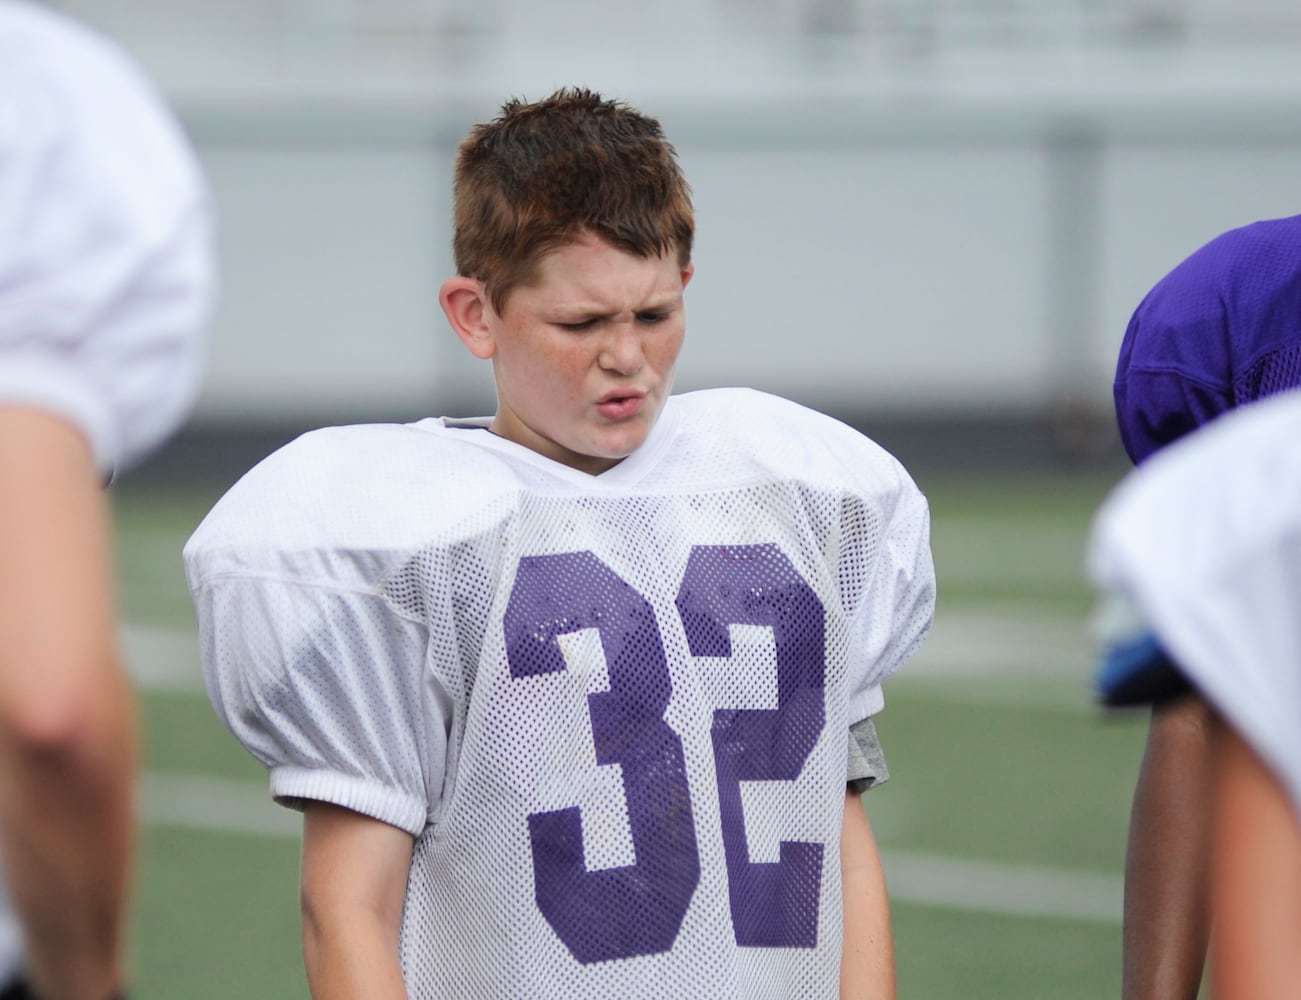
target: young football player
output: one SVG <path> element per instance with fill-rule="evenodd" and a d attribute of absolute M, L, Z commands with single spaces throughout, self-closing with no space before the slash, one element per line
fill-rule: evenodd
<path fill-rule="evenodd" d="M 688 186 L 656 119 L 585 90 L 562 90 L 535 104 L 512 101 L 462 142 L 455 175 L 455 276 L 442 285 L 441 302 L 454 333 L 493 370 L 499 403 L 492 417 L 335 428 L 309 433 L 259 464 L 217 504 L 185 548 L 210 692 L 224 721 L 269 770 L 274 798 L 305 811 L 302 874 L 304 953 L 314 998 L 883 997 L 894 996 L 892 941 L 883 873 L 858 791 L 886 776 L 871 717 L 883 708 L 882 681 L 913 653 L 929 628 L 935 598 L 926 501 L 897 461 L 848 426 L 778 398 L 737 388 L 669 395 L 683 337 L 694 225 Z"/>
<path fill-rule="evenodd" d="M 1132 474 L 1101 510 L 1091 543 L 1091 569 L 1109 604 L 1110 658 L 1100 680 L 1104 698 L 1111 703 L 1147 701 L 1169 693 L 1186 677 L 1205 698 L 1225 725 L 1212 724 L 1210 764 L 1200 777 L 1211 803 L 1209 875 L 1213 905 L 1212 974 L 1216 998 L 1277 998 L 1301 996 L 1301 826 L 1301 613 L 1301 395 L 1290 393 L 1225 418 L 1176 445 Z"/>
<path fill-rule="evenodd" d="M 1153 287 L 1134 313 L 1121 346 L 1115 382 L 1115 402 L 1122 441 L 1135 463 L 1144 462 L 1153 452 L 1233 408 L 1301 384 L 1301 220 L 1300 216 L 1260 222 L 1224 233 L 1196 251 Z M 1206 775 L 1211 767 L 1208 708 L 1195 692 L 1167 700 L 1154 708 L 1132 809 L 1125 882 L 1123 996 L 1128 1000 L 1189 1000 L 1197 995 L 1211 921 L 1206 888 L 1210 818 Z"/>
<path fill-rule="evenodd" d="M 0 998 L 106 1000 L 122 987 L 132 833 L 135 728 L 132 698 L 117 647 L 105 481 L 155 446 L 178 425 L 197 391 L 202 340 L 212 285 L 209 198 L 187 140 L 149 82 L 120 49 L 67 18 L 38 5 L 0 0 L 0 554 L 0 840 L 5 882 L 0 891 Z"/>

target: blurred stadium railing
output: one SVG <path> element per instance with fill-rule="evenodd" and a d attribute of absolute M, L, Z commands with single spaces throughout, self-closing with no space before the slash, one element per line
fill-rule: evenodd
<path fill-rule="evenodd" d="M 777 35 L 796 45 L 800 35 L 834 38 L 846 46 L 870 46 L 913 55 L 974 48 L 1027 49 L 1070 46 L 1142 47 L 1160 41 L 1199 46 L 1278 43 L 1281 37 L 1301 35 L 1301 8 L 1291 0 L 705 0 L 662 0 L 655 4 L 595 0 L 294 0 L 63 0 L 57 6 L 125 36 L 171 34 L 204 38 L 211 45 L 213 33 L 266 38 L 285 44 L 382 44 L 393 37 L 443 39 L 470 36 L 494 40 L 528 25 L 561 37 L 576 32 L 617 34 L 631 29 L 681 31 L 683 26 L 729 39 Z"/>

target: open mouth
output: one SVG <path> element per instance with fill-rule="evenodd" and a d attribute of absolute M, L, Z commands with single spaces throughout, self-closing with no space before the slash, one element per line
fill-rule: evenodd
<path fill-rule="evenodd" d="M 601 399 L 597 405 L 598 411 L 608 419 L 621 419 L 635 415 L 641 411 L 645 401 L 645 395 L 641 393 L 628 393 L 624 394 L 612 393 Z"/>

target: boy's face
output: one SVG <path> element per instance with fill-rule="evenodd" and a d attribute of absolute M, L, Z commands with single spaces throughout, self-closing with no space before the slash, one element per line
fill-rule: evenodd
<path fill-rule="evenodd" d="M 645 259 L 615 248 L 591 235 L 546 255 L 539 263 L 537 281 L 512 291 L 500 316 L 484 300 L 482 322 L 493 362 L 499 405 L 492 427 L 496 433 L 574 468 L 595 474 L 609 469 L 643 444 L 670 394 L 674 368 L 685 334 L 683 291 L 694 268 L 680 268 L 673 253 Z"/>

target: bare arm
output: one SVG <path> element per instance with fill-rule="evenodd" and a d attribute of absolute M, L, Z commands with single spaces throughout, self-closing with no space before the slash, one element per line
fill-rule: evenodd
<path fill-rule="evenodd" d="M 117 653 L 106 502 L 85 441 L 71 426 L 41 412 L 20 408 L 0 408 L 0 818 L 6 879 L 27 936 L 28 977 L 40 995 L 55 1000 L 103 1000 L 120 985 L 132 836 L 132 779 L 135 761 L 133 701 Z"/>
<path fill-rule="evenodd" d="M 301 888 L 304 957 L 313 1000 L 403 1000 L 407 997 L 400 967 L 399 932 L 413 845 L 410 834 L 382 822 L 327 803 L 311 803 L 305 811 Z"/>
<path fill-rule="evenodd" d="M 1217 739 L 1217 788 L 1214 826 L 1215 846 L 1212 874 L 1215 907 L 1213 980 L 1215 997 L 1225 1000 L 1282 1000 L 1301 996 L 1301 826 L 1291 804 L 1279 782 L 1241 738 L 1225 726 Z"/>
<path fill-rule="evenodd" d="M 860 795 L 852 790 L 846 790 L 841 843 L 841 865 L 844 912 L 844 947 L 842 959 L 840 996 L 844 1000 L 892 1000 L 896 995 L 896 984 L 893 940 L 885 878 L 877 846 Z"/>
<path fill-rule="evenodd" d="M 1133 803 L 1125 872 L 1123 951 L 1123 1000 L 1192 1000 L 1197 996 L 1203 972 L 1210 926 L 1209 887 L 1212 758 L 1210 739 L 1211 714 L 1204 701 L 1193 694 L 1154 710 Z"/>

